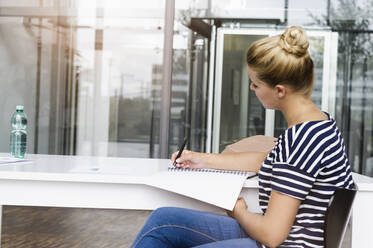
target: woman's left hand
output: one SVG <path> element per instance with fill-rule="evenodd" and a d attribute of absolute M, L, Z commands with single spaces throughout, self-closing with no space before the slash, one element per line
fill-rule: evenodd
<path fill-rule="evenodd" d="M 239 216 L 243 213 L 247 211 L 247 205 L 245 201 L 242 197 L 239 197 L 238 200 L 237 200 L 234 208 L 233 211 L 227 211 L 227 215 L 233 218 L 237 219 L 238 215 Z"/>

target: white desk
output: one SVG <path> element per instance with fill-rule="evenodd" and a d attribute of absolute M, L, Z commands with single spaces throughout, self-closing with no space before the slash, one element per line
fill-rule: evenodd
<path fill-rule="evenodd" d="M 212 205 L 177 194 L 145 185 L 145 178 L 161 170 L 166 170 L 170 163 L 168 159 L 146 159 L 72 156 L 38 155 L 28 155 L 34 161 L 30 163 L 20 163 L 5 165 L 0 165 L 0 205 L 40 206 L 86 208 L 133 209 L 152 210 L 162 206 L 177 206 L 215 212 L 225 212 Z M 352 239 L 353 247 L 369 247 L 371 243 L 369 237 L 369 226 L 373 221 L 373 213 L 369 207 L 373 205 L 373 178 L 365 177 L 354 173 L 354 178 L 359 188 L 354 206 Z M 260 212 L 258 201 L 258 183 L 256 177 L 245 182 L 242 194 L 246 200 L 250 211 Z"/>

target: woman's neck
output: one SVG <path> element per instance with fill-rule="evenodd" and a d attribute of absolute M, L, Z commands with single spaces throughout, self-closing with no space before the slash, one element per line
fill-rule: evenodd
<path fill-rule="evenodd" d="M 281 109 L 280 109 L 284 115 L 287 122 L 289 128 L 297 124 L 302 123 L 308 121 L 323 120 L 327 120 L 328 116 L 317 107 L 310 98 L 307 98 L 303 96 L 298 95 L 293 97 L 285 102 Z"/>

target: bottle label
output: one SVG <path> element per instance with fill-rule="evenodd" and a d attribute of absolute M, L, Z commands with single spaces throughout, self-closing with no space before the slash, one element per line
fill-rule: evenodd
<path fill-rule="evenodd" d="M 22 158 L 24 157 L 26 153 L 27 143 L 27 137 L 26 132 L 18 131 L 20 130 L 14 130 L 16 131 L 12 131 L 11 136 L 10 148 L 10 152 L 13 157 Z"/>

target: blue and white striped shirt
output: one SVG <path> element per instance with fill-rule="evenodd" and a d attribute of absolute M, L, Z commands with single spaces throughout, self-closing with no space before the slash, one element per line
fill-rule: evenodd
<path fill-rule="evenodd" d="M 345 150 L 344 142 L 340 132 L 336 126 L 336 122 L 329 116 L 329 120 L 311 121 L 298 124 L 288 129 L 281 134 L 275 146 L 263 163 L 259 172 L 259 202 L 262 210 L 265 214 L 269 202 L 270 196 L 272 190 L 288 195 L 297 199 L 302 200 L 291 230 L 287 238 L 279 247 L 297 247 L 301 248 L 316 247 L 324 247 L 324 222 L 325 214 L 331 198 L 337 188 L 354 188 L 350 167 Z"/>

